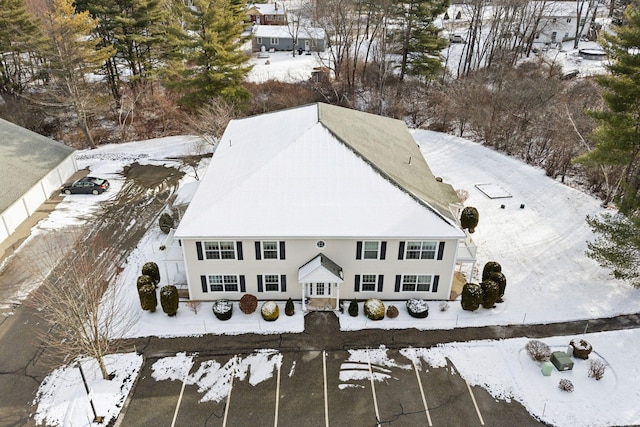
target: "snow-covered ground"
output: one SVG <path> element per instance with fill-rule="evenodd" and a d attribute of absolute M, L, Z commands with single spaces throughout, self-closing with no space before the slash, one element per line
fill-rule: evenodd
<path fill-rule="evenodd" d="M 602 213 L 598 200 L 546 177 L 544 172 L 464 139 L 426 131 L 413 132 L 434 173 L 457 188 L 470 192 L 466 204 L 479 208 L 481 221 L 473 237 L 478 246 L 479 268 L 488 260 L 500 261 L 508 280 L 505 302 L 491 310 L 463 311 L 458 300 L 449 303 L 446 311 L 432 301 L 429 318 L 418 320 L 409 317 L 400 302 L 386 302 L 401 309 L 398 318 L 371 322 L 362 315 L 354 319 L 346 313 L 339 315 L 341 330 L 409 328 L 430 329 L 551 322 L 605 317 L 638 311 L 638 291 L 612 277 L 584 254 L 587 240 L 594 238 L 584 221 L 585 215 Z M 592 358 L 607 362 L 607 371 L 600 382 L 586 376 L 587 362 L 574 359 L 576 365 L 571 373 L 553 371 L 550 377 L 542 376 L 538 365 L 529 359 L 523 349 L 528 339 L 452 343 L 429 349 L 403 349 L 406 360 L 390 360 L 385 349 L 367 350 L 366 357 L 392 369 L 402 369 L 414 361 L 423 369 L 442 366 L 447 357 L 470 384 L 484 387 L 497 399 L 518 400 L 535 416 L 548 423 L 565 426 L 640 425 L 638 366 L 633 357 L 640 349 L 640 330 L 586 334 L 595 349 Z M 98 197 L 68 196 L 50 216 L 36 227 L 36 233 L 44 233 L 80 222 L 122 186 L 121 167 L 133 162 L 179 166 L 174 157 L 201 151 L 195 137 L 173 137 L 104 147 L 79 154 L 79 166 L 89 168 L 92 174 L 109 178 L 112 190 Z M 129 336 L 175 336 L 213 334 L 301 332 L 305 321 L 298 303 L 294 317 L 282 315 L 276 322 L 264 322 L 258 313 L 244 315 L 235 305 L 232 319 L 223 323 L 213 316 L 210 303 L 202 303 L 196 312 L 183 303 L 172 319 L 160 312 L 148 313 L 134 307 L 129 314 L 138 321 Z M 59 426 L 88 426 L 93 417 L 77 367 L 69 365 L 52 372 L 42 384 L 38 395 L 36 421 Z M 98 414 L 115 417 L 142 362 L 136 354 L 111 355 L 107 369 L 118 374 L 112 382 L 104 382 L 92 360 L 82 361 Z M 152 366 L 156 381 L 183 379 L 205 391 L 203 401 L 223 398 L 230 373 L 227 365 L 211 363 L 190 374 L 194 355 L 180 354 L 159 360 Z M 137 300 L 133 284 L 144 261 L 158 261 L 164 283 L 184 281 L 171 264 L 162 264 L 164 235 L 151 229 L 132 254 L 114 286 L 122 287 L 132 300 Z M 270 79 L 297 81 L 308 79 L 313 68 L 321 65 L 316 55 L 291 56 L 288 52 L 275 52 L 267 58 L 254 58 L 249 81 L 261 82 Z M 269 379 L 282 361 L 282 355 L 276 350 L 256 352 L 233 362 L 245 367 L 234 375 L 253 384 Z M 566 50 L 545 52 L 585 75 L 600 71 L 603 61 L 582 61 L 567 45 Z M 476 187 L 486 183 L 512 197 L 491 200 Z M 193 173 L 186 174 L 180 198 L 187 200 L 196 184 Z M 572 336 L 541 339 L 555 350 L 564 350 Z M 559 378 L 569 378 L 576 388 L 572 394 L 558 390 Z M 341 370 L 341 383 L 357 379 L 354 374 Z M 351 350 L 349 360 L 362 358 L 365 350 Z M 480 360 L 485 369 L 477 369 Z M 477 270 L 471 278 L 477 281 Z"/>
<path fill-rule="evenodd" d="M 400 302 L 387 302 L 400 308 L 399 318 L 370 322 L 362 314 L 354 319 L 346 313 L 339 314 L 341 329 L 382 328 L 405 328 L 434 329 L 503 324 L 533 323 L 604 317 L 638 311 L 638 290 L 614 279 L 584 254 L 585 242 L 593 237 L 584 220 L 585 215 L 602 212 L 598 200 L 546 177 L 542 171 L 467 140 L 428 131 L 415 131 L 414 135 L 434 172 L 455 187 L 470 192 L 466 205 L 476 206 L 480 212 L 480 223 L 473 237 L 478 245 L 479 266 L 490 259 L 500 262 L 508 280 L 505 302 L 493 310 L 463 311 L 458 300 L 450 302 L 447 310 L 441 311 L 438 303 L 432 301 L 429 318 L 420 320 L 409 317 Z M 640 331 L 631 330 L 586 335 L 599 357 L 608 364 L 604 378 L 598 382 L 586 376 L 586 362 L 576 361 L 576 368 L 570 373 L 553 372 L 550 378 L 542 376 L 537 365 L 524 356 L 523 349 L 527 339 L 457 343 L 416 351 L 426 367 L 440 365 L 446 355 L 469 383 L 483 386 L 497 398 L 519 400 L 533 414 L 546 422 L 558 425 L 640 424 L 636 402 L 640 396 L 638 368 L 633 356 L 640 348 Z M 293 317 L 282 316 L 275 322 L 263 322 L 259 314 L 245 315 L 235 307 L 232 319 L 223 323 L 213 316 L 210 303 L 203 303 L 197 314 L 182 303 L 176 317 L 170 318 L 160 311 L 150 313 L 134 308 L 129 315 L 137 317 L 137 327 L 130 336 L 173 336 L 218 333 L 228 334 L 300 332 L 304 326 L 299 304 Z M 119 189 L 118 173 L 123 166 L 134 161 L 168 165 L 175 156 L 192 152 L 194 137 L 173 137 L 156 140 L 110 146 L 80 153 L 80 166 L 89 168 L 94 175 L 105 176 L 114 181 L 111 196 Z M 75 367 L 61 367 L 44 381 L 39 396 L 37 417 L 54 425 L 87 425 L 87 397 Z M 134 283 L 143 262 L 152 260 L 162 265 L 163 252 L 158 249 L 165 236 L 155 229 L 150 231 L 133 252 L 114 286 L 123 287 L 135 301 Z M 66 198 L 49 218 L 38 225 L 40 231 L 60 229 L 86 215 L 102 201 L 100 197 L 72 196 Z M 113 402 L 114 410 L 104 407 L 103 412 L 114 415 L 127 390 L 119 391 L 119 386 L 108 391 L 89 360 L 83 363 L 93 393 L 105 393 L 102 402 Z M 251 372 L 272 371 L 279 362 L 275 351 L 252 358 Z M 491 199 L 476 188 L 477 183 L 498 186 L 512 197 Z M 140 362 L 131 362 L 131 355 L 113 356 L 112 370 L 119 371 L 120 367 L 131 367 L 133 377 Z M 560 377 L 569 378 L 577 389 L 571 394 L 559 391 L 556 386 Z M 554 337 L 543 340 L 555 349 L 564 349 L 572 337 Z M 227 371 L 219 367 L 209 375 L 200 375 L 222 385 Z M 163 364 L 177 370 L 188 356 L 164 359 Z M 166 266 L 163 280 L 179 281 L 174 270 Z M 192 173 L 183 179 L 184 188 L 190 187 L 194 181 Z M 492 368 L 476 370 L 478 359 Z M 225 391 L 214 390 L 212 395 L 218 396 Z M 264 372 L 255 378 L 269 378 Z"/>

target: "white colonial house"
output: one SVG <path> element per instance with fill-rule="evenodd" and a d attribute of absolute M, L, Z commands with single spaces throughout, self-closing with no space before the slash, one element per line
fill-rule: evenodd
<path fill-rule="evenodd" d="M 209 166 L 175 233 L 181 243 L 190 297 L 194 300 L 239 299 L 248 292 L 263 300 L 302 299 L 304 309 L 336 309 L 340 300 L 375 298 L 391 300 L 418 298 L 433 300 L 449 300 L 454 273 L 458 264 L 475 262 L 474 251 L 464 244 L 470 240 L 457 223 L 462 206 L 453 188 L 435 178 L 403 121 L 319 103 L 292 109 L 231 121 L 216 148 Z"/>
<path fill-rule="evenodd" d="M 595 5 L 589 5 L 589 3 L 595 3 L 595 0 L 584 1 L 582 12 L 579 20 L 578 16 L 578 4 L 574 1 L 559 1 L 547 2 L 533 1 L 528 3 L 528 7 L 538 16 L 537 31 L 535 35 L 535 42 L 542 43 L 558 43 L 575 39 L 577 33 L 579 38 L 587 34 L 589 27 L 589 23 L 593 16 Z"/>

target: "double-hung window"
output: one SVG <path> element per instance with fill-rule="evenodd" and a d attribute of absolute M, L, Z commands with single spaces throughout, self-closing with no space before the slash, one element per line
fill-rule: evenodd
<path fill-rule="evenodd" d="M 285 241 L 255 241 L 255 250 L 256 260 L 267 260 L 271 259 L 278 260 L 285 260 Z"/>
<path fill-rule="evenodd" d="M 236 254 L 235 243 L 232 241 L 215 241 L 211 242 L 204 242 L 204 251 L 206 259 L 236 259 Z"/>
<path fill-rule="evenodd" d="M 207 278 L 210 292 L 238 292 L 238 285 L 239 281 L 237 275 L 208 275 Z"/>
<path fill-rule="evenodd" d="M 356 246 L 357 244 L 356 253 L 356 259 L 376 259 L 385 260 L 386 242 L 374 241 L 360 241 L 356 242 Z"/>
<path fill-rule="evenodd" d="M 280 290 L 280 276 L 276 274 L 266 274 L 268 275 L 264 275 L 264 291 L 267 292 L 279 292 Z"/>
<path fill-rule="evenodd" d="M 409 241 L 406 245 L 405 259 L 435 259 L 436 255 L 436 251 L 437 243 L 430 241 Z"/>
<path fill-rule="evenodd" d="M 270 38 L 270 44 L 273 45 L 279 45 L 279 38 L 272 38 L 274 37 Z"/>
<path fill-rule="evenodd" d="M 378 275 L 372 274 L 363 274 L 361 278 L 361 283 L 360 290 L 364 292 L 373 292 L 377 290 L 378 280 Z"/>
<path fill-rule="evenodd" d="M 403 292 L 426 292 L 430 291 L 432 282 L 434 277 L 430 275 L 402 275 L 402 286 L 401 288 Z"/>

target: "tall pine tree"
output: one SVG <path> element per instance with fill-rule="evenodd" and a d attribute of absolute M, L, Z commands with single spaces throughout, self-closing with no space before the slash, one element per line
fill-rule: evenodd
<path fill-rule="evenodd" d="M 596 78 L 598 85 L 603 89 L 602 96 L 607 109 L 588 112 L 599 123 L 592 136 L 596 144 L 595 148 L 576 160 L 588 165 L 602 165 L 618 169 L 619 179 L 612 196 L 617 203 L 621 214 L 587 218 L 587 222 L 599 237 L 593 242 L 589 242 L 587 255 L 599 262 L 603 266 L 611 269 L 615 278 L 630 280 L 635 286 L 640 287 L 640 212 L 640 54 L 640 2 L 635 1 L 626 9 L 624 26 L 614 27 L 613 32 L 602 34 L 601 42 L 608 55 L 610 62 L 607 67 L 610 73 Z"/>
<path fill-rule="evenodd" d="M 197 108 L 217 97 L 227 102 L 240 103 L 246 100 L 249 94 L 242 82 L 251 68 L 246 63 L 249 57 L 240 49 L 245 40 L 242 36 L 245 4 L 244 0 L 193 0 L 193 5 L 191 9 L 190 30 L 192 41 L 189 51 L 189 66 L 170 76 L 169 85 L 181 94 L 180 103 L 188 108 Z"/>
<path fill-rule="evenodd" d="M 66 110 L 71 110 L 78 126 L 84 135 L 89 146 L 96 147 L 91 131 L 91 123 L 94 116 L 105 104 L 96 88 L 97 84 L 91 80 L 90 74 L 95 73 L 114 53 L 114 49 L 109 47 L 99 48 L 100 40 L 93 37 L 94 31 L 97 26 L 97 20 L 91 18 L 88 12 L 77 12 L 71 0 L 53 0 L 50 9 L 44 18 L 43 26 L 45 34 L 49 37 L 50 49 L 47 54 L 50 78 L 49 93 L 53 95 L 49 103 L 51 107 L 56 107 Z"/>

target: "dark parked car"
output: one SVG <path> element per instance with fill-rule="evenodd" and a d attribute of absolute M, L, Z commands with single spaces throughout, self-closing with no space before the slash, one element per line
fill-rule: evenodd
<path fill-rule="evenodd" d="M 109 182 L 105 179 L 93 177 L 85 177 L 73 182 L 65 184 L 62 188 L 61 192 L 68 195 L 71 194 L 92 194 L 97 195 L 102 193 L 110 187 Z"/>

